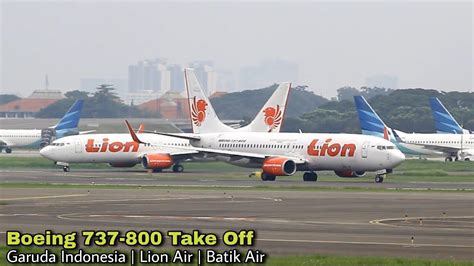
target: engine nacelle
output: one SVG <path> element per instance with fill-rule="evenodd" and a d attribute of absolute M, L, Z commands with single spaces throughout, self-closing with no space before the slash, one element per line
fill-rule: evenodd
<path fill-rule="evenodd" d="M 334 171 L 337 176 L 347 178 L 352 178 L 361 177 L 365 176 L 365 171 L 358 171 L 348 170 L 345 170 L 341 171 Z"/>
<path fill-rule="evenodd" d="M 149 169 L 158 169 L 156 168 L 163 169 L 171 167 L 174 164 L 173 159 L 170 155 L 166 154 L 146 154 L 142 159 L 142 164 L 144 168 Z"/>
<path fill-rule="evenodd" d="M 264 160 L 262 167 L 263 172 L 264 172 L 271 175 L 278 176 L 288 176 L 293 175 L 296 171 L 297 169 L 296 164 L 293 160 L 285 158 L 278 157 L 274 157 L 272 158 L 268 158 Z"/>
<path fill-rule="evenodd" d="M 133 167 L 138 163 L 134 162 L 126 162 L 122 163 L 109 163 L 109 166 L 117 168 L 128 168 Z"/>

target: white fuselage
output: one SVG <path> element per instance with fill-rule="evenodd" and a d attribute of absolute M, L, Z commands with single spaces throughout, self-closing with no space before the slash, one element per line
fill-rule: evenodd
<path fill-rule="evenodd" d="M 410 134 L 397 132 L 399 135 L 403 142 L 398 144 L 402 149 L 407 149 L 408 153 L 426 155 L 451 155 L 447 152 L 443 152 L 443 150 L 457 150 L 460 152 L 468 150 L 474 150 L 474 134 L 443 134 L 439 133 L 435 134 L 428 134 L 414 133 Z M 437 147 L 435 149 L 430 147 Z"/>
<path fill-rule="evenodd" d="M 278 157 L 302 158 L 308 162 L 297 170 L 339 170 L 372 171 L 384 169 L 392 169 L 404 160 L 404 156 L 391 142 L 372 136 L 349 134 L 326 134 L 294 133 L 277 133 L 271 134 L 261 133 L 244 132 L 240 133 L 221 133 L 199 134 L 201 140 L 191 142 L 192 146 L 213 149 L 263 154 L 267 156 Z M 261 167 L 261 163 L 253 163 L 251 159 L 228 156 L 218 156 L 217 159 L 237 165 L 249 167 Z"/>
<path fill-rule="evenodd" d="M 16 129 L 0 129 L 0 143 L 6 143 L 2 146 L 13 147 L 25 147 L 29 146 L 34 147 L 39 145 L 41 141 L 41 130 Z"/>
<path fill-rule="evenodd" d="M 85 134 L 87 135 L 68 136 L 55 141 L 47 147 L 41 149 L 40 154 L 51 160 L 68 163 L 105 163 L 116 164 L 139 163 L 142 155 L 149 153 L 160 153 L 160 148 L 153 146 L 135 143 L 129 134 Z M 169 147 L 175 149 L 182 147 L 189 147 L 190 145 L 188 140 L 171 137 L 145 133 L 139 134 L 141 140 L 145 142 Z"/>
<path fill-rule="evenodd" d="M 245 152 L 278 157 L 303 158 L 309 162 L 297 169 L 302 170 L 339 170 L 372 171 L 384 169 L 391 169 L 401 163 L 404 159 L 404 155 L 389 142 L 383 139 L 371 136 L 344 134 L 309 134 L 287 133 L 242 133 L 200 134 L 201 141 L 193 141 L 192 146 L 188 140 L 160 135 L 143 133 L 138 135 L 141 141 L 154 145 L 138 144 L 134 142 L 129 134 L 98 134 L 82 135 L 65 137 L 54 142 L 40 151 L 41 155 L 51 160 L 68 163 L 85 163 L 90 162 L 107 163 L 115 165 L 139 163 L 143 155 L 147 154 L 168 153 L 170 148 L 177 150 L 182 149 L 188 151 L 194 147 L 221 150 Z M 258 168 L 262 166 L 261 162 L 250 159 L 221 155 L 217 156 L 213 155 L 215 159 L 241 166 Z"/>

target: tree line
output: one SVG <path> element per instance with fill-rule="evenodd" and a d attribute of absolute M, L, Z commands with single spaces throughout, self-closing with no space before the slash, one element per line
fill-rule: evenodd
<path fill-rule="evenodd" d="M 365 87 L 359 88 L 347 87 L 339 88 L 337 96 L 329 100 L 313 93 L 304 86 L 297 86 L 290 91 L 282 130 L 286 132 L 333 132 L 360 133 L 358 118 L 353 98 L 354 95 L 363 95 L 388 126 L 407 132 L 413 132 L 426 133 L 435 131 L 434 123 L 431 112 L 429 101 L 429 97 L 438 97 L 459 123 L 469 130 L 474 131 L 474 93 L 462 92 L 441 92 L 436 90 L 419 88 L 394 90 L 382 88 L 371 88 Z M 158 113 L 149 113 L 139 109 L 135 106 L 129 106 L 123 103 L 112 87 L 103 84 L 93 93 L 75 90 L 66 93 L 65 98 L 43 109 L 38 113 L 36 117 L 49 118 L 61 117 L 76 99 L 86 99 L 82 117 L 93 118 L 160 117 Z M 220 119 L 242 120 L 243 125 L 250 122 L 277 87 L 275 84 L 266 88 L 230 93 L 210 99 Z M 0 95 L 0 103 L 19 98 L 9 95 Z"/>

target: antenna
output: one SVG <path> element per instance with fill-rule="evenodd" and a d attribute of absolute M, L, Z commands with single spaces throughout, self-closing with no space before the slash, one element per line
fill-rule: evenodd
<path fill-rule="evenodd" d="M 49 88 L 49 83 L 48 74 L 46 74 L 45 77 L 45 90 L 48 90 Z"/>

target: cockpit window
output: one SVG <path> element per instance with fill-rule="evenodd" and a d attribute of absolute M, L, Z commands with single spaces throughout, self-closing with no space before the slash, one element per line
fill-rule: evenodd
<path fill-rule="evenodd" d="M 378 145 L 377 148 L 379 150 L 390 150 L 395 149 L 395 146 L 389 145 L 390 146 Z"/>

